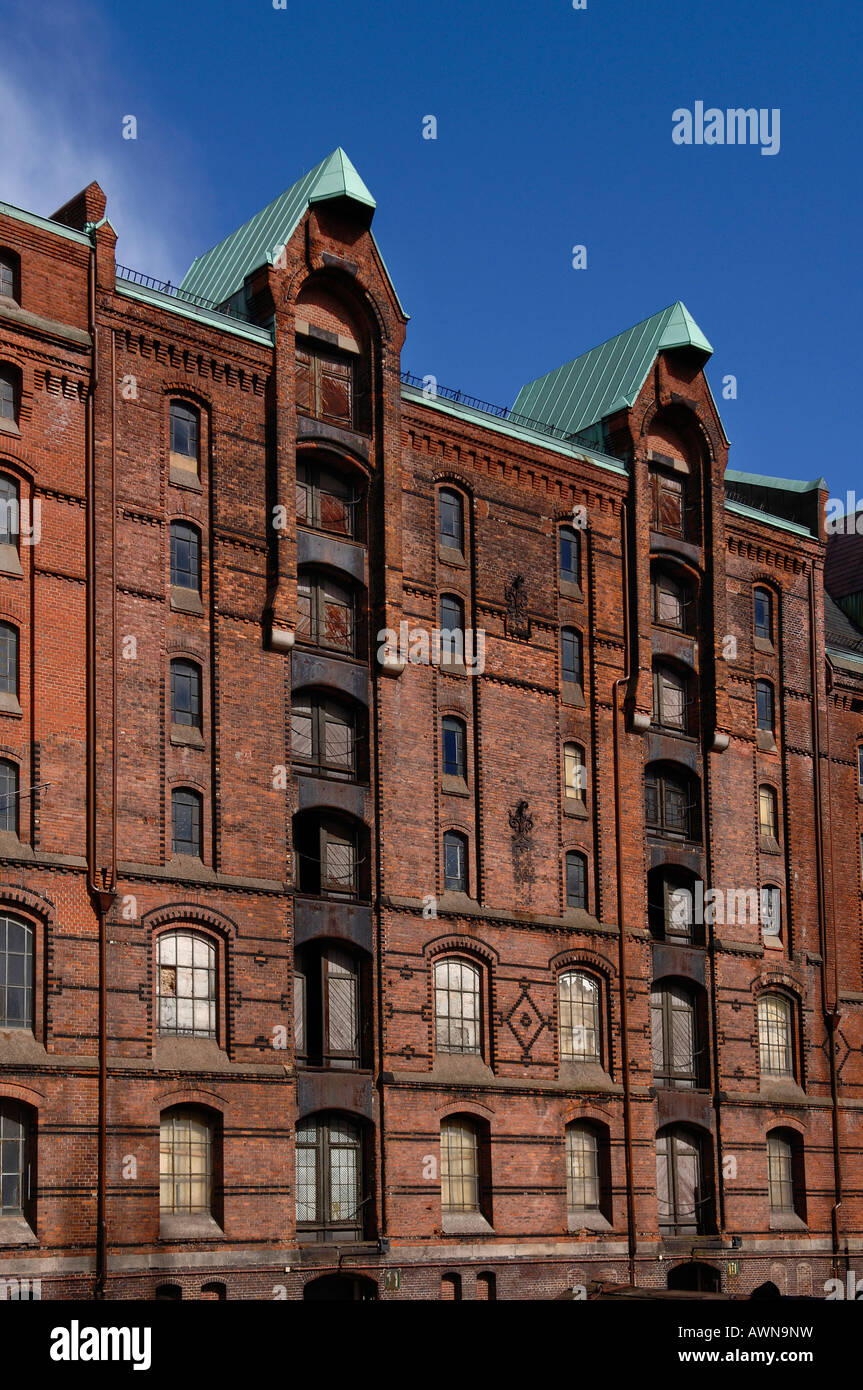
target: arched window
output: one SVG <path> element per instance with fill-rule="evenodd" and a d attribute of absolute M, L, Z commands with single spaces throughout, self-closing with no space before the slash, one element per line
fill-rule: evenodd
<path fill-rule="evenodd" d="M 201 731 L 202 725 L 202 673 L 199 664 L 185 658 L 171 660 L 170 672 L 171 676 L 171 723 Z"/>
<path fill-rule="evenodd" d="M 568 742 L 564 744 L 564 787 L 565 797 L 583 806 L 586 799 L 586 770 L 584 750 L 578 743 Z"/>
<path fill-rule="evenodd" d="M 466 723 L 456 716 L 445 716 L 442 720 L 442 751 L 443 773 L 445 777 L 451 777 L 466 783 L 467 773 L 466 750 Z"/>
<path fill-rule="evenodd" d="M 363 1064 L 363 1018 L 368 1009 L 359 955 L 333 942 L 311 942 L 297 949 L 296 956 L 298 968 L 294 978 L 295 1053 L 307 1066 L 337 1069 L 357 1069 Z"/>
<path fill-rule="evenodd" d="M 566 525 L 559 528 L 559 578 L 561 585 L 580 586 L 581 556 L 581 535 L 573 526 Z"/>
<path fill-rule="evenodd" d="M 33 1000 L 34 972 L 34 935 L 32 927 L 22 920 L 6 915 L 0 915 L 0 1029 L 32 1029 L 34 1025 Z"/>
<path fill-rule="evenodd" d="M 297 638 L 316 646 L 350 655 L 356 655 L 357 647 L 355 592 L 351 587 L 322 572 L 307 570 L 298 575 L 298 605 Z"/>
<path fill-rule="evenodd" d="M 764 885 L 761 890 L 760 901 L 762 934 L 765 939 L 780 939 L 782 934 L 782 911 L 781 890 L 775 885 Z"/>
<path fill-rule="evenodd" d="M 478 1124 L 469 1117 L 459 1115 L 445 1118 L 441 1124 L 441 1204 L 443 1213 L 459 1214 L 480 1212 L 482 1199 L 480 1180 L 480 1136 Z"/>
<path fill-rule="evenodd" d="M 201 560 L 200 533 L 197 527 L 185 521 L 173 521 L 171 525 L 171 585 L 175 588 L 200 594 L 201 586 Z"/>
<path fill-rule="evenodd" d="M 201 1285 L 201 1300 L 226 1301 L 227 1296 L 226 1286 L 223 1282 L 213 1281 Z"/>
<path fill-rule="evenodd" d="M 600 994 L 598 980 L 582 971 L 572 971 L 561 975 L 558 984 L 560 1051 L 561 1059 L 582 1062 L 600 1062 Z"/>
<path fill-rule="evenodd" d="M 764 642 L 772 643 L 773 633 L 773 597 L 770 591 L 763 587 L 756 587 L 754 591 L 754 637 Z"/>
<path fill-rule="evenodd" d="M 18 629 L 12 625 L 4 622 L 0 624 L 0 694 L 17 697 L 18 691 L 18 664 L 19 636 Z"/>
<path fill-rule="evenodd" d="M 481 1051 L 480 971 L 473 963 L 459 958 L 446 958 L 436 962 L 434 966 L 435 1026 L 435 1047 L 438 1052 L 480 1055 Z"/>
<path fill-rule="evenodd" d="M 18 836 L 19 816 L 19 770 L 17 765 L 8 759 L 0 759 L 0 831 Z"/>
<path fill-rule="evenodd" d="M 362 859 L 365 863 L 366 856 L 360 854 L 360 827 L 349 818 L 313 811 L 299 813 L 294 819 L 294 844 L 298 865 L 298 885 L 300 893 L 336 899 L 351 900 L 367 893 L 368 875 L 360 872 Z"/>
<path fill-rule="evenodd" d="M 20 531 L 20 516 L 19 487 L 15 480 L 7 474 L 0 474 L 0 547 L 5 546 L 14 547 L 17 553 Z M 2 567 L 2 553 L 0 553 L 0 567 Z"/>
<path fill-rule="evenodd" d="M 766 839 L 774 843 L 778 843 L 777 795 L 773 787 L 763 783 L 759 788 L 759 832 L 762 839 Z"/>
<path fill-rule="evenodd" d="M 691 599 L 692 587 L 678 573 L 667 568 L 658 566 L 653 568 L 652 579 L 652 607 L 654 624 L 682 632 L 690 632 L 692 625 Z"/>
<path fill-rule="evenodd" d="M 601 1155 L 600 1135 L 597 1127 L 589 1123 L 575 1122 L 566 1126 L 567 1194 L 567 1206 L 570 1213 L 598 1212 L 601 1207 Z"/>
<path fill-rule="evenodd" d="M 361 497 L 359 488 L 351 475 L 342 473 L 322 462 L 301 458 L 297 464 L 297 518 L 300 523 L 316 529 L 353 539 L 360 539 L 362 534 L 360 507 Z"/>
<path fill-rule="evenodd" d="M 341 780 L 353 780 L 357 774 L 357 732 L 355 711 L 343 702 L 316 691 L 302 691 L 292 696 L 291 715 L 292 738 L 291 745 L 292 759 L 316 774 Z"/>
<path fill-rule="evenodd" d="M 756 695 L 757 727 L 758 731 L 775 735 L 774 692 L 772 684 L 764 680 L 758 680 L 756 684 Z"/>
<path fill-rule="evenodd" d="M 170 445 L 171 465 L 197 474 L 199 465 L 199 411 L 184 401 L 175 400 L 170 402 Z"/>
<path fill-rule="evenodd" d="M 20 259 L 15 253 L 3 248 L 0 252 L 0 296 L 20 302 Z"/>
<path fill-rule="evenodd" d="M 462 554 L 464 548 L 464 505 L 462 495 L 452 489 L 440 488 L 438 495 L 438 534 L 440 546 Z"/>
<path fill-rule="evenodd" d="M 166 1283 L 157 1286 L 154 1295 L 154 1301 L 182 1301 L 182 1290 L 179 1285 L 172 1283 Z"/>
<path fill-rule="evenodd" d="M 7 364 L 0 364 L 0 418 L 17 425 L 19 409 L 21 374 L 17 368 Z"/>
<path fill-rule="evenodd" d="M 321 1114 L 301 1120 L 296 1127 L 296 1217 L 299 1236 L 305 1242 L 344 1242 L 362 1239 L 364 1213 L 362 1189 L 361 1134 L 358 1126 L 346 1117 L 334 1114 Z"/>
<path fill-rule="evenodd" d="M 461 1276 L 455 1272 L 451 1274 L 443 1274 L 441 1277 L 441 1301 L 462 1301 L 462 1283 Z"/>
<path fill-rule="evenodd" d="M 703 1085 L 703 1026 L 694 989 L 678 981 L 664 981 L 653 986 L 651 994 L 652 1050 L 654 1083 L 660 1087 L 674 1089 L 692 1089 Z"/>
<path fill-rule="evenodd" d="M 215 1125 L 211 1112 L 199 1107 L 178 1106 L 162 1112 L 160 1124 L 160 1211 L 163 1216 L 213 1214 L 214 1186 L 214 1155 Z"/>
<path fill-rule="evenodd" d="M 712 1221 L 712 1200 L 705 1178 L 704 1149 L 701 1136 L 684 1126 L 673 1126 L 658 1132 L 656 1140 L 656 1158 L 658 1217 L 660 1231 L 665 1235 L 708 1234 Z"/>
<path fill-rule="evenodd" d="M 656 763 L 648 765 L 645 774 L 645 822 L 649 833 L 667 838 L 684 839 L 699 839 L 700 818 L 698 814 L 697 783 L 686 771 L 673 765 Z"/>
<path fill-rule="evenodd" d="M 35 1189 L 32 1171 L 32 1138 L 34 1127 L 30 1110 L 23 1105 L 9 1099 L 0 1099 L 0 1216 L 28 1218 L 31 1196 Z"/>
<path fill-rule="evenodd" d="M 575 851 L 569 851 L 565 857 L 566 883 L 566 907 L 587 910 L 587 863 L 585 854 Z"/>
<path fill-rule="evenodd" d="M 468 846 L 467 837 L 459 831 L 445 831 L 443 838 L 444 882 L 446 891 L 468 892 Z"/>
<path fill-rule="evenodd" d="M 487 1273 L 481 1273 L 477 1275 L 476 1284 L 476 1299 L 479 1301 L 495 1301 L 497 1296 L 496 1289 L 496 1275 L 492 1272 Z"/>
<path fill-rule="evenodd" d="M 767 1138 L 768 1182 L 771 1217 L 796 1217 L 804 1219 L 803 1151 L 800 1136 L 792 1130 L 777 1129 L 769 1132 Z"/>
<path fill-rule="evenodd" d="M 574 628 L 565 627 L 561 631 L 561 675 L 563 683 L 577 686 L 580 690 L 583 685 L 582 642 L 581 634 Z"/>
<path fill-rule="evenodd" d="M 200 934 L 185 930 L 170 930 L 157 937 L 157 991 L 158 1031 L 162 1035 L 208 1038 L 216 1038 L 216 949 L 212 942 Z"/>
<path fill-rule="evenodd" d="M 676 732 L 689 733 L 690 682 L 682 670 L 664 663 L 657 663 L 653 670 L 653 722 L 656 726 Z"/>
<path fill-rule="evenodd" d="M 763 1076 L 794 1078 L 792 1006 L 789 997 L 776 993 L 764 993 L 759 997 L 757 1006 L 760 1068 Z"/>
<path fill-rule="evenodd" d="M 177 855 L 189 856 L 202 858 L 202 798 L 200 793 L 190 788 L 175 788 L 172 792 L 172 854 Z"/>

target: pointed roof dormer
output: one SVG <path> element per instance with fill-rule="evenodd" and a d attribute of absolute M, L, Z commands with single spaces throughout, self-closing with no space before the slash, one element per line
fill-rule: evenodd
<path fill-rule="evenodd" d="M 344 150 L 339 147 L 293 185 L 243 225 L 193 262 L 181 285 L 181 290 L 217 304 L 223 303 L 241 288 L 247 276 L 275 258 L 280 248 L 285 246 L 307 210 L 313 205 L 344 198 L 363 211 L 366 221 L 370 224 L 376 205 L 375 200 Z"/>

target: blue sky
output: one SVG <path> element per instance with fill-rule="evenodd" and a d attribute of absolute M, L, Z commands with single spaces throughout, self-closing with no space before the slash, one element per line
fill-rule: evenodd
<path fill-rule="evenodd" d="M 44 6 L 5 0 L 6 51 L 21 56 L 0 78 L 0 122 L 12 158 L 4 160 L 0 197 L 47 215 L 93 177 L 106 189 L 120 261 L 158 277 L 179 279 L 192 260 L 341 144 L 378 200 L 374 229 L 410 321 L 402 365 L 493 402 L 511 404 L 521 384 L 681 298 L 715 347 L 708 373 L 732 444 L 731 467 L 798 478 L 826 475 L 834 493 L 863 489 L 852 413 L 860 394 L 861 277 L 856 263 L 861 229 L 859 63 L 863 10 L 847 3 L 790 4 L 785 0 L 591 0 L 578 12 L 569 0 L 444 0 L 417 4 L 290 0 L 282 11 L 269 0 L 150 0 L 124 5 L 91 0 Z M 712 106 L 780 109 L 781 148 L 773 157 L 754 146 L 677 146 L 672 141 L 672 111 Z M 136 115 L 138 140 L 122 140 L 122 118 Z M 737 377 L 737 400 L 721 400 L 722 378 Z M 587 246 L 587 269 L 572 269 L 572 246 Z M 437 117 L 437 140 L 421 138 L 426 115 Z"/>

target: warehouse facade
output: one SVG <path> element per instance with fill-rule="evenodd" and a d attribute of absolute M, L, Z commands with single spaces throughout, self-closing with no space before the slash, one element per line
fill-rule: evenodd
<path fill-rule="evenodd" d="M 48 219 L 0 204 L 0 489 L 7 519 L 0 543 L 0 1278 L 40 1280 L 42 1298 L 553 1298 L 600 1281 L 675 1288 L 816 1293 L 863 1258 L 861 864 L 863 785 L 863 632 L 852 622 L 863 581 L 855 546 L 840 555 L 825 533 L 826 486 L 728 471 L 728 443 L 703 371 L 712 347 L 679 302 L 524 388 L 511 412 L 494 410 L 401 372 L 406 319 L 371 231 L 375 200 L 339 150 L 192 266 L 179 290 L 118 267 L 104 193 L 94 184 Z"/>

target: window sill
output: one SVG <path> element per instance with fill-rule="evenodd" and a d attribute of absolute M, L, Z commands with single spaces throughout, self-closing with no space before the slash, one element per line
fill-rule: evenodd
<path fill-rule="evenodd" d="M 174 1242 L 175 1241 L 222 1240 L 226 1237 L 224 1232 L 211 1215 L 204 1213 L 182 1215 L 160 1215 L 159 1240 Z"/>
<path fill-rule="evenodd" d="M 769 1229 L 779 1231 L 808 1231 L 807 1223 L 796 1213 L 790 1212 L 786 1213 L 771 1213 L 769 1224 Z"/>
<path fill-rule="evenodd" d="M 0 1028 L 0 1065 L 9 1066 L 23 1064 L 44 1063 L 48 1058 L 45 1048 L 35 1037 L 32 1028 Z"/>
<path fill-rule="evenodd" d="M 172 610 L 185 612 L 197 615 L 203 615 L 204 610 L 200 595 L 196 591 L 172 584 L 170 592 L 170 605 Z"/>
<path fill-rule="evenodd" d="M 166 1034 L 161 1034 L 153 1046 L 152 1059 L 153 1067 L 157 1069 L 205 1071 L 230 1069 L 231 1063 L 216 1039 L 200 1038 Z"/>
<path fill-rule="evenodd" d="M 767 752 L 777 752 L 778 749 L 773 732 L 764 730 L 757 730 L 757 746 L 759 750 Z"/>
<path fill-rule="evenodd" d="M 16 696 L 11 693 L 5 692 L 0 694 L 0 713 L 6 714 L 15 717 L 23 717 L 23 712 L 21 706 Z"/>
<path fill-rule="evenodd" d="M 198 492 L 203 491 L 196 466 L 189 466 L 185 461 L 185 457 L 172 454 L 170 459 L 169 478 L 171 484 L 180 487 Z M 182 458 L 183 462 L 178 462 Z"/>
<path fill-rule="evenodd" d="M 566 796 L 564 800 L 564 814 L 570 816 L 582 819 L 587 819 L 589 815 L 585 802 L 577 797 L 570 796 Z"/>
<path fill-rule="evenodd" d="M 5 857 L 23 858 L 30 859 L 34 857 L 32 847 L 23 843 L 15 832 L 3 831 L 0 834 L 0 858 Z"/>
<path fill-rule="evenodd" d="M 775 648 L 773 643 L 770 639 L 754 636 L 753 643 L 755 650 L 766 654 L 775 655 Z"/>
<path fill-rule="evenodd" d="M 768 1100 L 779 1102 L 804 1103 L 807 1099 L 805 1093 L 793 1077 L 762 1077 L 760 1084 L 760 1096 Z"/>
<path fill-rule="evenodd" d="M 0 1247 L 13 1245 L 22 1246 L 37 1246 L 39 1242 L 38 1238 L 25 1218 L 16 1216 L 5 1216 L 0 1218 Z"/>
<path fill-rule="evenodd" d="M 571 1059 L 565 1059 L 560 1062 L 559 1071 L 559 1080 L 572 1090 L 579 1091 L 607 1091 L 616 1093 L 619 1089 L 600 1063 L 595 1061 L 578 1061 Z"/>
<path fill-rule="evenodd" d="M 600 1210 L 585 1210 L 583 1211 L 569 1211 L 567 1215 L 567 1229 L 569 1233 L 577 1233 L 583 1231 L 601 1232 L 610 1231 L 614 1228 Z"/>
<path fill-rule="evenodd" d="M 441 788 L 443 792 L 453 796 L 468 797 L 471 795 L 470 790 L 465 780 L 457 776 L 444 775 L 441 780 Z"/>
<path fill-rule="evenodd" d="M 216 877 L 215 872 L 210 866 L 204 864 L 199 856 L 177 854 L 172 856 L 166 863 L 166 868 L 171 874 L 175 874 L 180 877 L 187 877 L 196 879 Z"/>
<path fill-rule="evenodd" d="M 766 835 L 761 835 L 759 839 L 759 847 L 761 852 L 770 854 L 781 855 L 782 851 L 781 847 L 774 837 Z"/>
<path fill-rule="evenodd" d="M 438 907 L 450 912 L 457 912 L 465 909 L 476 912 L 479 906 L 478 901 L 470 897 L 466 892 L 446 888 L 438 897 Z"/>
<path fill-rule="evenodd" d="M 17 424 L 10 420 L 4 418 L 0 418 L 0 432 L 8 434 L 20 438 L 20 430 Z"/>
<path fill-rule="evenodd" d="M 201 731 L 191 726 L 180 725 L 171 723 L 170 740 L 171 744 L 198 748 L 203 750 L 204 740 Z"/>
<path fill-rule="evenodd" d="M 562 684 L 562 693 L 561 695 L 562 703 L 581 708 L 585 708 L 585 700 L 582 687 L 578 686 L 573 683 L 564 681 Z"/>
<path fill-rule="evenodd" d="M 467 564 L 464 555 L 461 551 L 444 546 L 438 545 L 438 558 L 442 562 L 458 568 L 467 569 Z"/>
<path fill-rule="evenodd" d="M 578 583 L 570 581 L 559 581 L 559 591 L 561 596 L 573 599 L 579 601 L 583 601 L 584 596 L 581 587 Z"/>
<path fill-rule="evenodd" d="M 12 544 L 1 544 L 0 549 L 0 573 L 4 574 L 9 577 L 23 577 L 23 572 L 17 547 Z"/>
<path fill-rule="evenodd" d="M 442 1229 L 444 1234 L 495 1234 L 492 1226 L 481 1213 L 475 1212 L 465 1213 L 444 1213 L 442 1219 Z"/>

